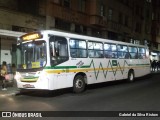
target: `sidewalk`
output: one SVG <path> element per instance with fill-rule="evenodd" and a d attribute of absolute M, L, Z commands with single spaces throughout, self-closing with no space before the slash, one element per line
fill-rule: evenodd
<path fill-rule="evenodd" d="M 160 72 L 160 70 L 155 70 L 157 71 L 151 71 L 151 74 L 159 74 Z"/>
<path fill-rule="evenodd" d="M 17 95 L 15 94 L 19 93 L 19 88 L 18 90 L 17 86 L 15 79 L 12 84 L 11 82 L 6 83 L 7 88 L 6 86 L 7 90 L 2 90 L 1 83 L 0 84 L 0 96 L 2 94 L 13 95 Z"/>
<path fill-rule="evenodd" d="M 17 87 L 15 80 L 13 86 L 8 85 L 7 90 L 2 90 L 0 87 L 0 94 L 14 95 L 18 95 L 19 91 L 20 91 Z M 160 74 L 160 71 L 154 71 L 156 72 L 152 71 L 151 70 L 151 74 Z M 0 83 L 0 85 L 1 85 L 1 84 Z"/>

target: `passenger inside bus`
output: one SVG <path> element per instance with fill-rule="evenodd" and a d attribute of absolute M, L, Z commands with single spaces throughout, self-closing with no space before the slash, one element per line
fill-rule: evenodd
<path fill-rule="evenodd" d="M 109 51 L 105 51 L 105 57 L 107 58 L 111 58 L 112 57 L 112 53 Z"/>
<path fill-rule="evenodd" d="M 117 57 L 116 53 L 112 53 L 112 58 L 117 58 Z"/>
<path fill-rule="evenodd" d="M 129 59 L 130 57 L 130 53 L 127 52 L 125 55 L 125 59 Z"/>

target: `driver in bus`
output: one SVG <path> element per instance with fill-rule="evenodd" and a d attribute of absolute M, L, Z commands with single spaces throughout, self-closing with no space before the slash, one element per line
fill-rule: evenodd
<path fill-rule="evenodd" d="M 46 63 L 46 59 L 43 53 L 42 54 L 38 61 L 40 62 L 40 66 L 43 67 Z"/>

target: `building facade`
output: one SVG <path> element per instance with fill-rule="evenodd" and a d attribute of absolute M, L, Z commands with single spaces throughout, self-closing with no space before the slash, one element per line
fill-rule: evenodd
<path fill-rule="evenodd" d="M 115 40 L 144 44 L 144 40 L 152 41 L 151 40 L 151 13 L 152 15 L 151 8 L 151 3 L 144 0 L 140 1 L 136 0 L 62 0 L 64 1 L 58 0 L 50 0 L 47 5 L 48 6 L 49 6 L 47 10 L 48 21 L 52 21 L 53 22 L 48 22 L 50 27 L 49 29 L 56 28 L 58 28 L 81 34 L 85 34 L 98 37 L 107 38 Z"/>
<path fill-rule="evenodd" d="M 0 64 L 4 61 L 11 64 L 16 62 L 16 58 L 15 51 L 13 52 L 11 52 L 11 48 L 13 50 L 17 41 L 17 37 L 27 32 L 29 32 L 37 30 L 45 29 L 46 20 L 45 15 L 45 10 L 44 6 L 46 6 L 46 4 L 44 4 L 45 0 L 44 1 L 34 0 L 35 1 L 30 0 L 26 1 L 22 0 L 9 0 L 3 1 L 5 0 L 0 0 L 0 17 L 1 15 L 0 24 L 0 51 L 1 60 L 0 58 Z"/>
<path fill-rule="evenodd" d="M 152 5 L 150 0 L 89 0 L 4 0 L 0 0 L 0 13 L 1 17 L 0 22 L 0 30 L 2 30 L 1 37 L 0 35 L 1 41 L 1 50 L 10 50 L 16 43 L 16 37 L 12 35 L 8 36 L 3 34 L 5 30 L 16 32 L 21 32 L 21 34 L 37 30 L 50 29 L 54 29 L 66 31 L 78 34 L 88 35 L 91 36 L 110 39 L 119 41 L 130 42 L 137 44 L 146 44 L 152 43 L 153 34 L 151 34 L 152 18 Z M 6 58 L 7 54 L 1 52 L 1 56 L 5 55 Z M 15 60 L 10 61 L 14 62 Z"/>
<path fill-rule="evenodd" d="M 154 60 L 155 59 L 157 60 L 156 56 L 160 56 L 160 6 L 159 8 L 160 4 L 160 1 L 158 0 L 152 0 L 153 11 L 152 14 L 152 27 L 151 31 L 152 29 L 151 35 L 152 33 L 152 42 L 151 47 L 152 45 L 152 52 L 151 54 Z"/>

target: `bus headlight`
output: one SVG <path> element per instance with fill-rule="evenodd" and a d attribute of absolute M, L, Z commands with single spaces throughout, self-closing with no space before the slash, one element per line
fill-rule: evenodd
<path fill-rule="evenodd" d="M 35 75 L 33 76 L 38 77 L 39 77 L 41 73 L 41 71 L 37 71 Z"/>

